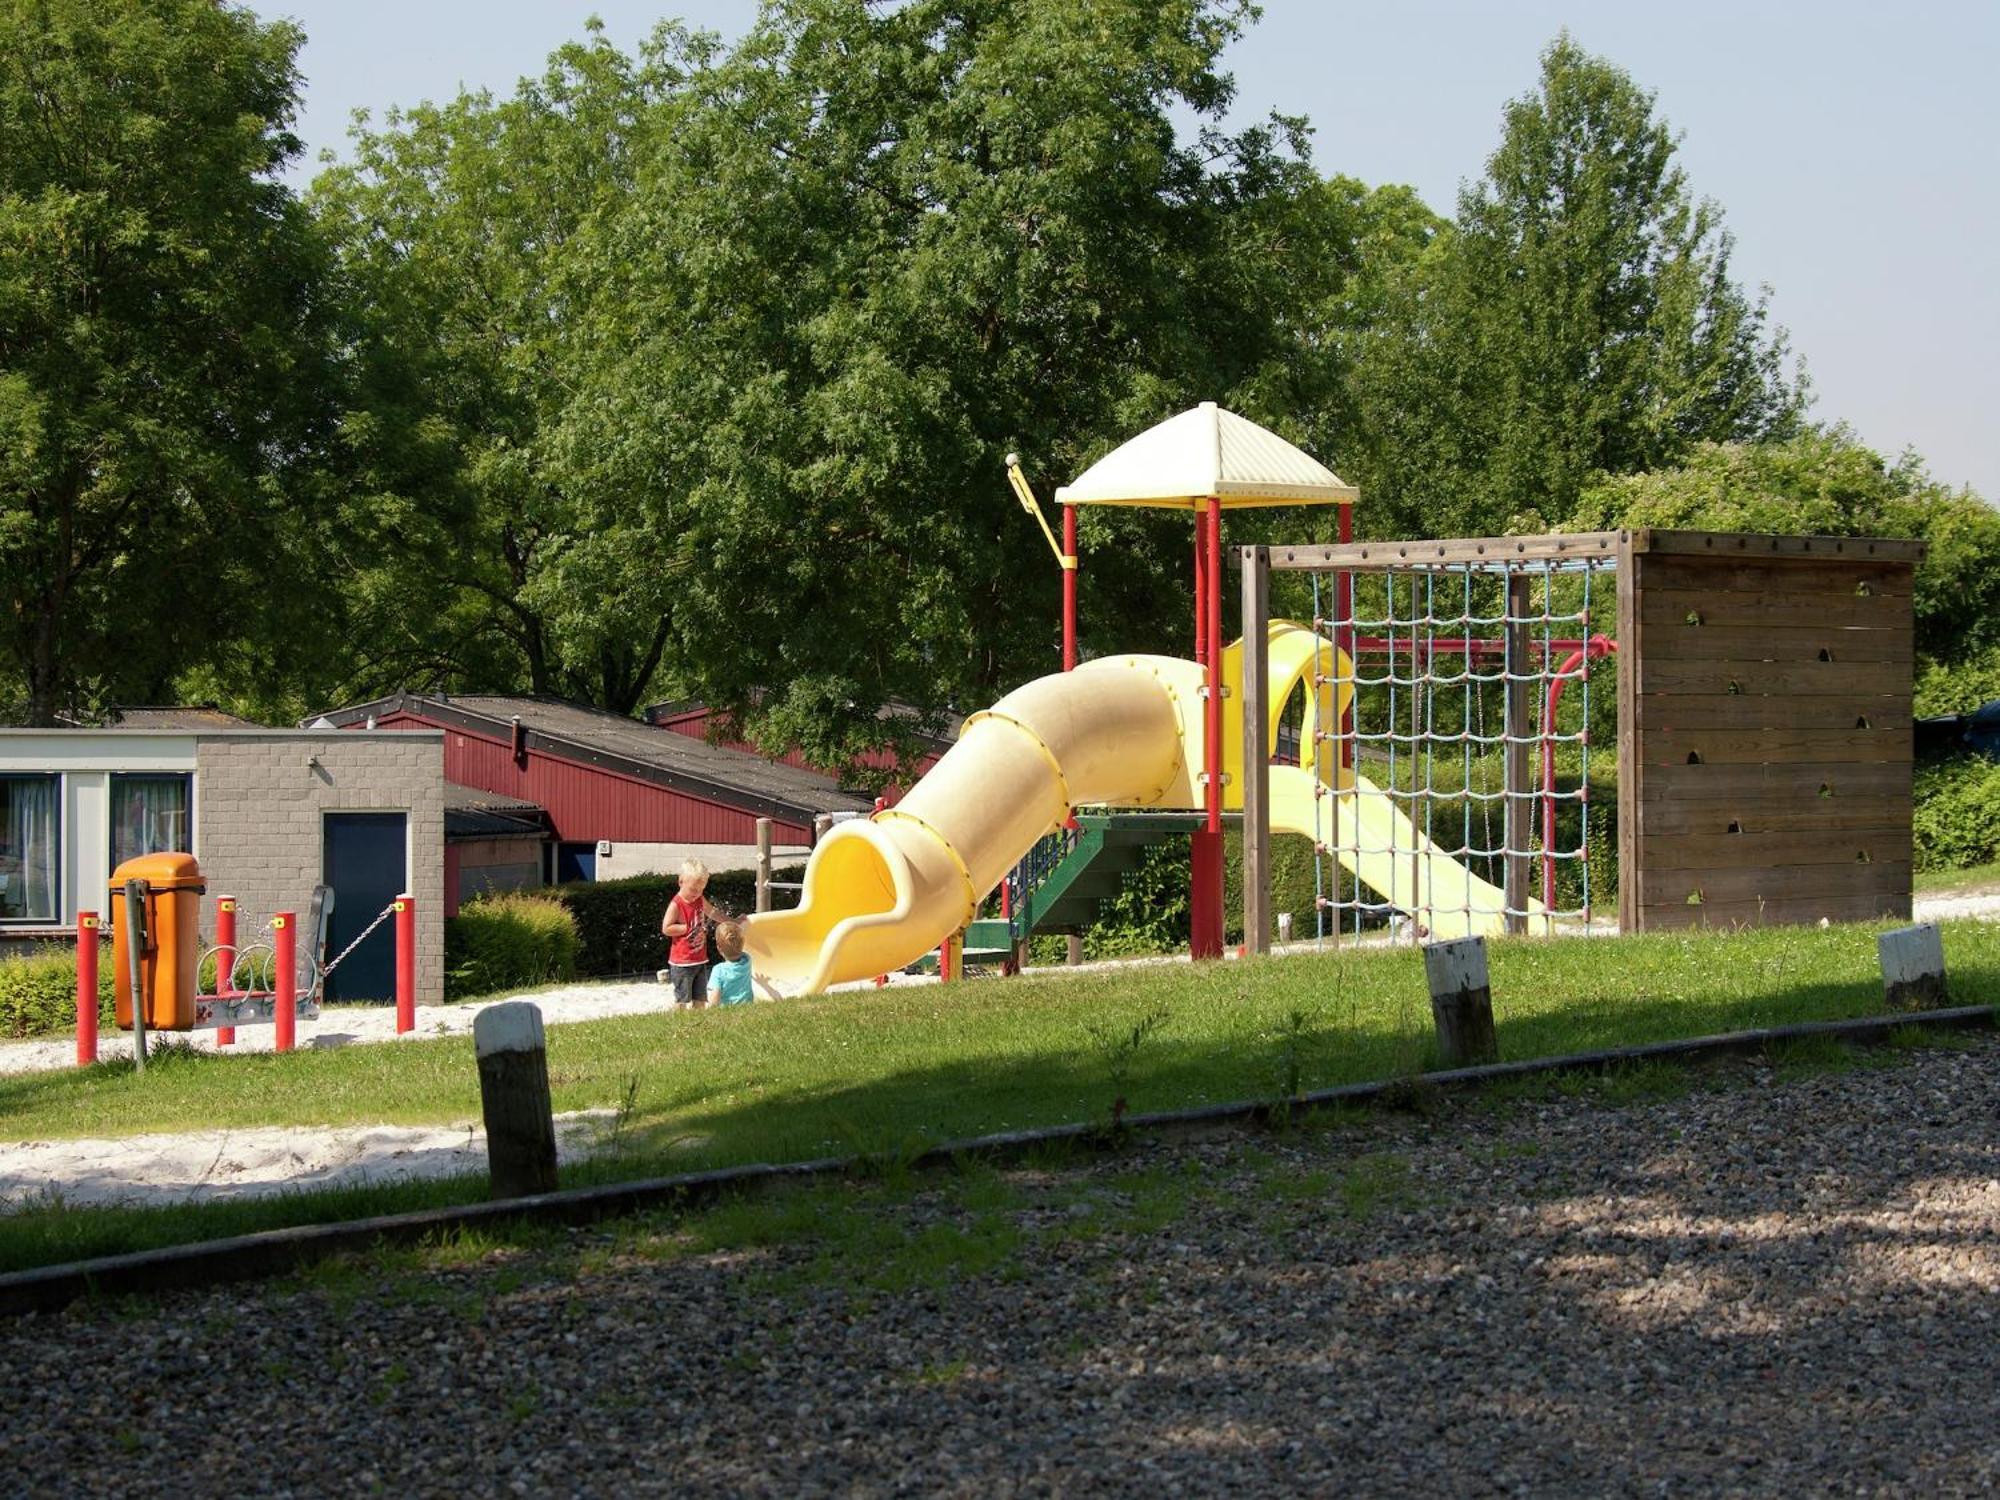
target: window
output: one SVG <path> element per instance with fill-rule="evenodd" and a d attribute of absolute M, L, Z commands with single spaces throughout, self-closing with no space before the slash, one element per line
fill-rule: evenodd
<path fill-rule="evenodd" d="M 145 854 L 166 851 L 191 852 L 189 815 L 190 777 L 184 774 L 114 774 L 111 778 L 111 823 L 110 866 L 114 872 L 123 861 Z"/>
<path fill-rule="evenodd" d="M 0 775 L 0 921 L 54 922 L 59 919 L 60 871 L 59 777 L 52 775 Z"/>

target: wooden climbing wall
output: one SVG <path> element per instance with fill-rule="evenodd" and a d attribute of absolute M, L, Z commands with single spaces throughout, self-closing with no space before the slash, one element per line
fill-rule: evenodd
<path fill-rule="evenodd" d="M 1903 541 L 1636 530 L 1621 540 L 1619 564 L 1620 924 L 1629 931 L 1909 917 L 1911 899 L 1913 575 L 1923 544 Z"/>

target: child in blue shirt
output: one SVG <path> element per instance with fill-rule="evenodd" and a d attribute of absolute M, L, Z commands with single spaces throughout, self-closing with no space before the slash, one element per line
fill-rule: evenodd
<path fill-rule="evenodd" d="M 714 934 L 721 961 L 711 967 L 708 979 L 707 999 L 710 1005 L 731 1005 L 751 1002 L 754 998 L 751 961 L 745 952 L 741 927 L 731 920 L 716 923 Z"/>

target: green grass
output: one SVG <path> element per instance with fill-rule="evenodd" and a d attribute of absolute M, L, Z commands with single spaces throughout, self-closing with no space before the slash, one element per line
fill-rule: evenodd
<path fill-rule="evenodd" d="M 1110 1118 L 1117 1098 L 1135 1113 L 1409 1074 L 1434 1064 L 1421 955 L 1410 948 L 1191 967 L 1168 965 L 834 996 L 734 1010 L 660 1014 L 551 1027 L 548 1054 L 556 1109 L 628 1108 L 619 1155 L 567 1172 L 570 1184 L 749 1162 L 867 1153 L 888 1173 L 926 1143 L 1004 1129 Z M 1759 1026 L 1873 1014 L 1882 1008 L 1872 926 L 1549 942 L 1506 940 L 1489 947 L 1502 1055 L 1519 1059 Z M 0 1078 L 0 1142 L 223 1126 L 449 1122 L 477 1119 L 479 1106 L 471 1041 L 463 1036 L 286 1056 L 172 1053 L 140 1077 L 126 1064 Z M 80 1210 L 48 1205 L 0 1217 L 0 1268 L 273 1227 L 479 1199 L 484 1182 L 465 1178 L 156 1209 Z M 1955 1001 L 2000 1003 L 2000 925 L 1959 921 L 1944 929 Z"/>
<path fill-rule="evenodd" d="M 1926 895 L 1941 895 L 1959 891 L 1975 891 L 2000 888 L 2000 862 L 1962 868 L 1919 871 L 1914 875 L 1913 884 L 1916 893 Z"/>

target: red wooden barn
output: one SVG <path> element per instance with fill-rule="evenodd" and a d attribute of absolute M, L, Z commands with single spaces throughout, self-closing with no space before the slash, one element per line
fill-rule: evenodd
<path fill-rule="evenodd" d="M 602 879 L 676 868 L 685 856 L 701 857 L 712 869 L 745 868 L 753 863 L 758 818 L 771 818 L 776 852 L 795 856 L 810 848 L 816 817 L 867 812 L 873 800 L 820 773 L 610 713 L 549 697 L 400 694 L 328 712 L 314 722 L 344 728 L 444 730 L 445 777 L 460 808 L 489 807 L 518 818 L 538 809 L 548 831 L 546 879 Z M 467 850 L 461 842 L 447 841 L 447 896 L 457 894 Z"/>

